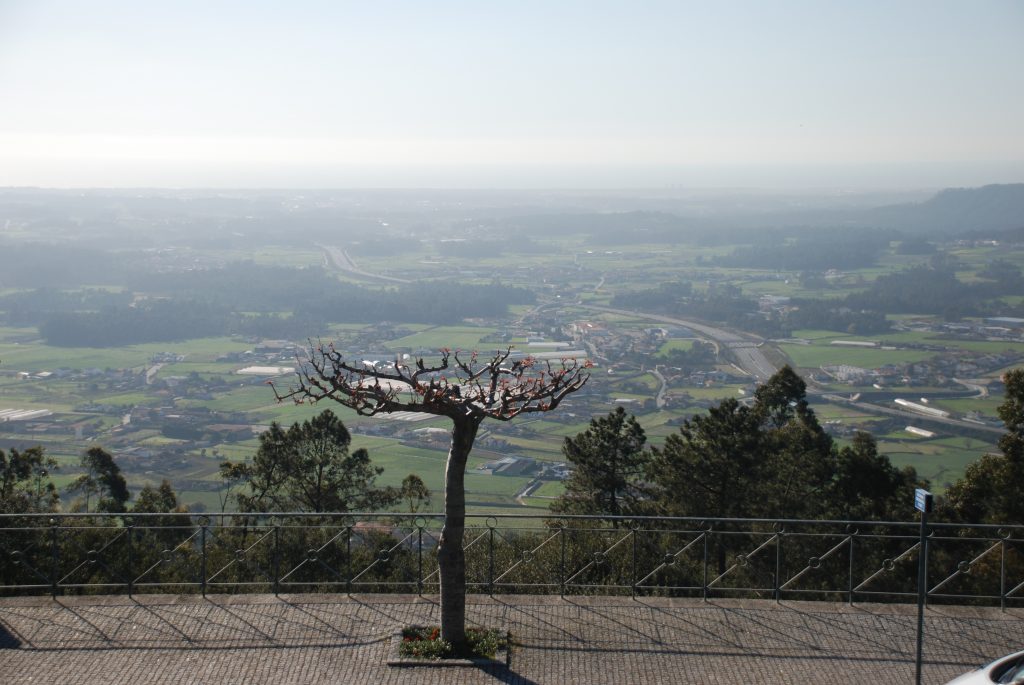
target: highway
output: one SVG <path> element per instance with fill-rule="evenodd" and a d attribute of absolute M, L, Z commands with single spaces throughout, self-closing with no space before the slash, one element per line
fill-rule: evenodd
<path fill-rule="evenodd" d="M 355 263 L 344 249 L 338 247 L 322 245 L 320 246 L 324 251 L 328 262 L 338 269 L 359 277 L 395 283 L 407 284 L 413 282 L 408 280 L 394 277 L 367 272 L 359 269 Z"/>
<path fill-rule="evenodd" d="M 764 382 L 778 371 L 759 348 L 760 342 L 751 336 L 744 337 L 737 333 L 695 322 L 656 314 L 589 305 L 578 305 L 583 308 L 603 312 L 642 317 L 659 322 L 668 323 L 688 328 L 701 334 L 714 342 L 720 347 L 728 348 L 732 353 L 738 367 L 758 380 Z"/>
<path fill-rule="evenodd" d="M 947 417 L 933 416 L 860 401 L 855 401 L 830 393 L 819 393 L 821 398 L 827 401 L 840 404 L 846 404 L 858 410 L 873 413 L 899 417 L 907 420 L 909 424 L 919 424 L 923 423 L 940 424 L 950 428 L 959 428 L 1001 436 L 1006 432 L 1005 428 Z M 809 388 L 808 394 L 812 394 Z"/>
<path fill-rule="evenodd" d="M 589 305 L 578 305 L 584 308 L 597 311 L 647 318 L 651 320 L 678 325 L 694 330 L 718 344 L 730 349 L 739 368 L 763 382 L 778 370 L 766 357 L 752 336 L 744 337 L 736 333 L 691 321 L 647 313 Z M 983 432 L 999 436 L 1006 432 L 1003 428 L 950 418 L 933 417 L 876 404 L 855 401 L 830 393 L 822 391 L 809 384 L 806 394 L 818 396 L 825 401 L 847 405 L 866 412 L 899 417 L 907 420 L 908 424 L 923 423 L 941 424 L 950 429 L 957 428 Z M 960 381 L 964 385 L 971 385 Z"/>

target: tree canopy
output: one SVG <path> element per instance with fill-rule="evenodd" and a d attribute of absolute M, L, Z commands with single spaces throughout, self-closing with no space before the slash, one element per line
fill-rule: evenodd
<path fill-rule="evenodd" d="M 79 493 L 84 496 L 84 501 L 80 505 L 87 511 L 110 513 L 123 513 L 126 509 L 126 505 L 131 496 L 126 481 L 112 455 L 101 447 L 95 446 L 87 450 L 80 460 L 85 472 L 66 487 L 69 493 Z M 91 509 L 93 498 L 95 498 L 95 509 Z"/>
<path fill-rule="evenodd" d="M 537 361 L 530 357 L 513 358 L 512 347 L 483 359 L 475 352 L 466 354 L 442 348 L 439 362 L 429 365 L 421 358 L 408 365 L 397 358 L 393 364 L 382 367 L 348 359 L 331 345 L 313 345 L 299 370 L 297 384 L 282 394 L 275 389 L 277 399 L 291 399 L 298 403 L 333 400 L 365 416 L 402 411 L 445 416 L 452 420 L 452 438 L 445 469 L 444 513 L 445 519 L 438 546 L 442 637 L 451 643 L 457 654 L 467 650 L 465 623 L 466 567 L 463 543 L 465 528 L 465 468 L 480 425 L 487 417 L 507 422 L 520 415 L 552 411 L 569 395 L 581 389 L 589 378 L 589 363 L 566 357 L 558 364 Z"/>
<path fill-rule="evenodd" d="M 331 410 L 325 410 L 309 420 L 294 424 L 287 429 L 275 422 L 259 438 L 259 447 L 251 462 L 239 463 L 226 462 L 221 465 L 222 476 L 229 482 L 242 486 L 235 496 L 239 510 L 246 512 L 327 512 L 372 511 L 390 506 L 397 502 L 400 496 L 397 490 L 375 487 L 375 480 L 384 469 L 372 465 L 368 451 L 362 448 L 350 452 L 351 435 L 341 421 Z"/>
<path fill-rule="evenodd" d="M 640 513 L 642 503 L 647 499 L 644 481 L 651 452 L 645 448 L 646 434 L 634 416 L 630 415 L 620 406 L 606 416 L 592 419 L 589 428 L 574 437 L 566 437 L 562 447 L 563 454 L 575 469 L 565 483 L 565 493 L 558 498 L 552 506 L 553 511 L 574 514 L 608 514 L 616 516 Z"/>
<path fill-rule="evenodd" d="M 57 462 L 46 456 L 43 446 L 36 446 L 20 451 L 12 448 L 9 453 L 0 448 L 0 513 L 29 513 L 54 511 L 60 503 L 59 494 L 49 477 L 57 468 Z"/>
<path fill-rule="evenodd" d="M 668 515 L 755 518 L 838 518 L 903 519 L 914 488 L 921 483 L 913 469 L 896 469 L 884 455 L 879 455 L 873 437 L 859 433 L 851 445 L 840 449 L 822 428 L 807 402 L 805 383 L 790 367 L 784 367 L 755 391 L 753 403 L 746 405 L 731 397 L 711 407 L 707 414 L 691 417 L 643 462 L 647 465 L 645 477 L 633 481 L 632 492 L 643 492 L 642 501 L 631 502 L 634 512 L 654 510 Z M 567 484 L 567 494 L 552 506 L 554 511 L 567 512 L 570 503 L 589 508 L 586 513 L 610 513 L 623 510 L 621 504 L 599 496 L 602 483 L 590 474 L 612 469 L 620 459 L 608 444 L 602 444 L 592 452 L 603 455 L 594 466 L 583 458 Z M 575 439 L 585 446 L 599 444 L 594 439 L 615 417 L 615 425 L 641 428 L 619 408 L 609 419 L 594 420 L 591 430 Z"/>
<path fill-rule="evenodd" d="M 1004 374 L 1005 398 L 998 412 L 1007 430 L 998 443 L 1002 454 L 986 454 L 966 468 L 964 477 L 960 479 L 947 491 L 946 500 L 954 516 L 960 520 L 971 523 L 1019 523 L 1024 521 L 1024 500 L 1020 495 L 1021 485 L 1024 481 L 1024 369 L 1015 369 Z"/>

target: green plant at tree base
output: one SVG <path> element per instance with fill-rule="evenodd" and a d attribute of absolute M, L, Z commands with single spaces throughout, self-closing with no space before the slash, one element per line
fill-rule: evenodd
<path fill-rule="evenodd" d="M 439 626 L 410 626 L 402 629 L 402 641 L 399 648 L 399 654 L 404 657 L 432 660 L 464 657 L 493 659 L 499 650 L 508 648 L 508 636 L 498 629 L 468 628 L 466 631 L 468 654 L 464 655 L 455 654 L 451 643 L 441 638 Z"/>

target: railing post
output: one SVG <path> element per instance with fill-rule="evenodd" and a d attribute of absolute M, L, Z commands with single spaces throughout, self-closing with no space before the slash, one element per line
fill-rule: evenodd
<path fill-rule="evenodd" d="M 636 596 L 637 572 L 638 559 L 637 536 L 637 531 L 636 522 L 634 521 L 631 533 L 632 535 L 632 561 L 631 584 L 631 595 L 634 599 Z"/>
<path fill-rule="evenodd" d="M 849 550 L 848 591 L 848 604 L 852 606 L 854 602 L 854 553 L 856 531 L 850 533 L 848 538 Z"/>
<path fill-rule="evenodd" d="M 127 585 L 128 597 L 132 599 L 133 593 L 133 585 L 134 581 L 133 574 L 133 546 L 134 524 L 130 523 L 126 526 L 127 542 L 127 577 L 128 581 Z"/>
<path fill-rule="evenodd" d="M 565 594 L 566 570 L 566 549 L 567 545 L 566 536 L 566 529 L 564 521 L 562 521 L 560 529 L 560 597 L 564 598 Z"/>
<path fill-rule="evenodd" d="M 207 546 L 206 542 L 207 524 L 204 520 L 200 523 L 201 556 L 201 593 L 204 598 L 206 597 L 207 583 Z"/>
<path fill-rule="evenodd" d="M 418 553 L 417 588 L 419 596 L 423 594 L 423 526 L 418 524 Z"/>
<path fill-rule="evenodd" d="M 352 526 L 347 524 L 346 531 L 346 594 L 351 594 L 352 588 Z"/>
<path fill-rule="evenodd" d="M 51 530 L 51 597 L 56 598 L 58 589 L 59 559 L 58 534 L 58 524 L 56 519 L 50 518 Z"/>
<path fill-rule="evenodd" d="M 489 529 L 489 560 L 488 583 L 488 594 L 493 596 L 494 562 L 494 528 L 492 525 Z"/>
<path fill-rule="evenodd" d="M 709 537 L 710 529 L 703 531 L 703 561 L 702 584 L 702 595 L 705 602 L 708 598 L 708 569 Z"/>
<path fill-rule="evenodd" d="M 1006 538 L 1004 535 L 1001 540 L 1000 587 L 1000 609 L 1005 612 L 1006 608 Z"/>
<path fill-rule="evenodd" d="M 782 547 L 783 531 L 779 530 L 776 534 L 776 549 L 775 570 L 773 578 L 773 597 L 777 603 L 780 601 L 780 589 L 781 561 Z"/>
<path fill-rule="evenodd" d="M 280 568 L 279 525 L 274 523 L 273 530 L 273 565 L 274 573 L 273 590 L 275 597 L 279 597 L 280 584 Z"/>
<path fill-rule="evenodd" d="M 922 540 L 923 547 L 922 552 L 924 556 L 924 562 L 922 579 L 924 584 L 924 605 L 928 606 L 929 597 L 928 580 L 929 574 L 928 570 L 930 559 L 930 539 L 931 533 L 929 532 Z"/>
<path fill-rule="evenodd" d="M 927 578 L 928 556 L 928 514 L 931 508 L 931 495 L 927 494 L 927 502 L 918 509 L 921 513 L 919 546 L 918 596 L 916 666 L 915 681 L 916 685 L 920 685 L 922 680 L 923 656 L 924 610 L 926 605 L 928 592 Z M 919 493 L 924 491 L 918 489 Z"/>

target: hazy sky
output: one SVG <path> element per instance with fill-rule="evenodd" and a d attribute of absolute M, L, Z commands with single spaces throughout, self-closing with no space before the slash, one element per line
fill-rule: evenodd
<path fill-rule="evenodd" d="M 1024 1 L 945 1 L 596 2 L 371 1 L 279 2 L 0 0 L 0 185 L 93 186 L 443 186 L 466 187 L 816 186 L 913 187 L 1024 181 Z"/>

